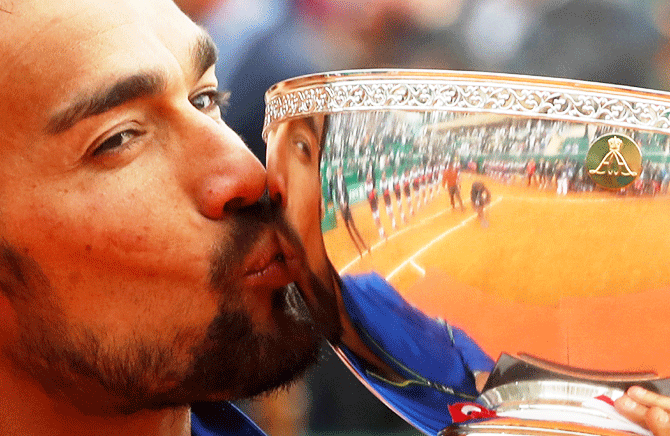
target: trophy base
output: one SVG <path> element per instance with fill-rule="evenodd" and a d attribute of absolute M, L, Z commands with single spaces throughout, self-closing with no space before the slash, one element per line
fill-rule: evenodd
<path fill-rule="evenodd" d="M 630 436 L 638 433 L 622 430 L 615 430 L 574 423 L 530 420 L 514 418 L 493 418 L 485 421 L 475 422 L 464 424 L 450 426 L 438 433 L 438 436 L 455 436 L 476 435 L 481 436 L 488 435 L 495 436 L 500 435 L 531 436 L 591 436 L 595 435 L 604 436 Z"/>
<path fill-rule="evenodd" d="M 499 434 L 543 436 L 556 435 L 600 435 L 613 436 L 634 435 L 651 436 L 651 432 L 625 418 L 614 407 L 614 401 L 623 395 L 627 388 L 634 385 L 640 385 L 657 392 L 666 393 L 669 379 L 659 379 L 648 373 L 609 373 L 579 370 L 557 365 L 528 356 L 516 357 L 502 355 L 490 377 L 485 388 L 476 405 L 469 405 L 467 410 L 460 410 L 462 419 L 437 434 L 443 436 Z"/>

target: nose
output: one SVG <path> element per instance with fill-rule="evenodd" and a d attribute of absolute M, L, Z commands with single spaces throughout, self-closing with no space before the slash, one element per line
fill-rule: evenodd
<path fill-rule="evenodd" d="M 213 126 L 209 122 L 191 141 L 196 141 L 190 151 L 189 165 L 196 174 L 194 188 L 194 194 L 200 213 L 213 220 L 217 220 L 236 210 L 256 203 L 265 192 L 267 179 L 265 169 L 261 163 L 246 146 L 238 135 L 225 125 L 217 123 Z"/>
<path fill-rule="evenodd" d="M 283 210 L 286 207 L 287 195 L 286 167 L 287 161 L 285 154 L 285 148 L 280 143 L 280 136 L 273 131 L 268 134 L 266 159 L 267 167 L 267 181 L 269 197 L 275 203 L 281 206 Z"/>

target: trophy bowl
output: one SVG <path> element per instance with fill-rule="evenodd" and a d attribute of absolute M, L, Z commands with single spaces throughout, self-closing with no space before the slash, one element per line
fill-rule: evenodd
<path fill-rule="evenodd" d="M 369 70 L 335 72 L 295 78 L 276 84 L 266 94 L 265 136 L 268 147 L 268 176 L 271 184 L 282 185 L 287 218 L 302 240 L 310 268 L 324 280 L 334 270 L 346 319 L 370 355 L 345 342 L 334 347 L 351 370 L 385 403 L 421 431 L 430 434 L 649 434 L 616 413 L 611 403 L 633 384 L 667 395 L 670 372 L 670 298 L 670 93 L 561 79 L 483 73 L 423 70 Z M 477 376 L 490 373 L 482 388 Z"/>

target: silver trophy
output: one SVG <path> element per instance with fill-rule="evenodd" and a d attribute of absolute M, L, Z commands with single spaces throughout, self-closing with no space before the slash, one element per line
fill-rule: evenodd
<path fill-rule="evenodd" d="M 592 83 L 536 77 L 447 71 L 374 70 L 337 72 L 293 78 L 269 89 L 264 133 L 268 146 L 268 177 L 287 186 L 288 220 L 303 240 L 310 266 L 326 283 L 329 270 L 337 273 L 334 286 L 342 291 L 341 303 L 356 334 L 352 341 L 372 353 L 360 353 L 346 341 L 333 347 L 346 364 L 380 399 L 418 429 L 428 434 L 613 435 L 650 433 L 617 413 L 612 404 L 629 386 L 638 385 L 663 394 L 670 394 L 670 321 L 670 146 L 670 93 Z M 478 376 L 491 372 L 482 388 Z"/>

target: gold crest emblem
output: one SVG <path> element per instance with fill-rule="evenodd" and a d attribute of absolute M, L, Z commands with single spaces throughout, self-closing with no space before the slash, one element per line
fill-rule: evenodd
<path fill-rule="evenodd" d="M 590 176 L 595 183 L 602 187 L 609 189 L 621 189 L 631 184 L 639 176 L 642 161 L 640 149 L 634 140 L 624 135 L 618 134 L 608 134 L 600 137 L 591 143 L 586 160 L 586 167 Z"/>

